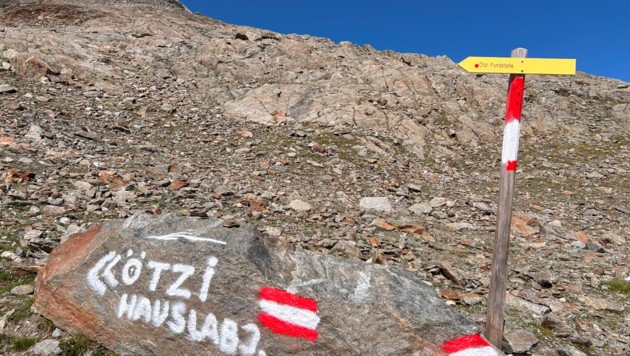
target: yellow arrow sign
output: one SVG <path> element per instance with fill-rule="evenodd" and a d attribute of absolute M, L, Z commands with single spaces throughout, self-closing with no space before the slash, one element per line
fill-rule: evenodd
<path fill-rule="evenodd" d="M 517 74 L 536 74 L 559 75 L 574 75 L 576 72 L 576 59 L 527 58 L 493 57 L 468 57 L 458 64 L 461 67 L 468 72 L 473 73 L 494 73 Z"/>

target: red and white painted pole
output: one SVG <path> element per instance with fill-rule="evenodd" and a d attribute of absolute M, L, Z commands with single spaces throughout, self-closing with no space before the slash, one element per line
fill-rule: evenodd
<path fill-rule="evenodd" d="M 516 171 L 518 150 L 519 146 L 520 126 L 525 75 L 513 75 L 510 82 L 506 107 L 506 111 L 504 132 L 501 164 L 504 171 Z"/>
<path fill-rule="evenodd" d="M 505 296 L 508 273 L 507 265 L 512 206 L 520 131 L 520 124 L 522 108 L 525 76 L 513 73 L 510 77 L 507 99 L 501 165 L 499 198 L 497 216 L 497 222 L 494 243 L 494 251 L 489 294 L 488 299 L 488 311 L 486 325 L 486 335 L 489 341 L 500 349 L 502 346 L 504 319 Z M 518 48 L 512 51 L 512 58 L 526 58 L 527 50 L 523 48 Z"/>

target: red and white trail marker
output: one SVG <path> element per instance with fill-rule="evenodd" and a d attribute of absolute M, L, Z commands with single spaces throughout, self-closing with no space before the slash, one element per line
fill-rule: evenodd
<path fill-rule="evenodd" d="M 443 350 L 450 356 L 496 356 L 498 355 L 494 348 L 482 337 L 478 334 L 474 334 L 472 335 L 466 336 L 451 340 L 443 344 Z"/>
<path fill-rule="evenodd" d="M 259 320 L 261 324 L 276 333 L 293 337 L 305 338 L 311 341 L 316 341 L 318 334 L 316 329 L 320 319 L 317 313 L 317 301 L 306 298 L 278 289 L 261 287 L 259 305 L 262 311 L 259 315 Z"/>
<path fill-rule="evenodd" d="M 508 93 L 508 102 L 512 105 L 508 105 L 506 111 L 502 153 L 502 165 L 505 165 L 507 171 L 515 171 L 517 164 L 517 157 L 519 145 L 520 127 L 522 105 L 522 101 L 524 86 L 524 76 L 517 76 L 511 81 Z"/>

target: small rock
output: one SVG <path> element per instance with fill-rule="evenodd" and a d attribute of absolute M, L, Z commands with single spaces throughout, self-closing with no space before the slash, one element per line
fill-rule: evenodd
<path fill-rule="evenodd" d="M 577 335 L 572 337 L 568 340 L 572 343 L 578 345 L 588 346 L 592 346 L 593 345 L 593 341 L 590 339 L 589 338 Z"/>
<path fill-rule="evenodd" d="M 25 233 L 23 237 L 26 240 L 31 240 L 39 238 L 43 235 L 43 232 L 35 229 L 33 229 L 26 232 Z"/>
<path fill-rule="evenodd" d="M 91 90 L 83 93 L 84 96 L 90 98 L 100 98 L 102 97 L 102 93 L 100 91 L 96 90 Z"/>
<path fill-rule="evenodd" d="M 441 274 L 456 285 L 458 285 L 458 286 L 462 284 L 462 273 L 457 269 L 449 262 L 445 261 L 442 261 L 440 267 L 441 267 L 440 272 Z"/>
<path fill-rule="evenodd" d="M 521 212 L 514 212 L 512 216 L 511 223 L 511 230 L 513 233 L 522 235 L 526 237 L 531 237 L 540 233 L 540 223 L 526 214 Z"/>
<path fill-rule="evenodd" d="M 81 227 L 76 224 L 73 224 L 69 225 L 64 233 L 61 237 L 61 243 L 65 242 L 72 235 L 78 233 L 84 232 L 85 230 L 85 226 L 81 226 Z"/>
<path fill-rule="evenodd" d="M 326 152 L 326 148 L 323 146 L 317 143 L 313 142 L 313 143 L 309 145 L 313 151 L 318 153 L 323 154 Z"/>
<path fill-rule="evenodd" d="M 426 214 L 430 214 L 432 210 L 433 209 L 431 205 L 427 203 L 420 203 L 412 205 L 408 208 L 413 214 L 418 215 Z"/>
<path fill-rule="evenodd" d="M 586 177 L 592 179 L 600 179 L 606 177 L 598 172 L 591 172 L 586 174 Z"/>
<path fill-rule="evenodd" d="M 592 241 L 588 241 L 586 244 L 586 248 L 589 250 L 595 251 L 599 253 L 604 253 L 605 251 L 605 250 L 602 245 L 596 242 Z"/>
<path fill-rule="evenodd" d="M 167 179 L 164 179 L 156 181 L 155 180 L 154 184 L 159 187 L 168 187 L 171 183 L 171 181 Z"/>
<path fill-rule="evenodd" d="M 161 110 L 168 113 L 173 113 L 177 110 L 174 107 L 167 103 L 166 103 L 162 105 Z"/>
<path fill-rule="evenodd" d="M 421 192 L 422 190 L 422 189 L 419 185 L 413 184 L 412 185 L 411 183 L 407 185 L 408 189 L 413 192 Z"/>
<path fill-rule="evenodd" d="M 459 301 L 461 298 L 461 296 L 455 291 L 451 289 L 443 289 L 440 291 L 440 295 L 445 299 L 455 301 Z"/>
<path fill-rule="evenodd" d="M 447 204 L 447 200 L 445 198 L 441 197 L 433 197 L 435 198 L 431 199 L 430 203 L 429 203 L 432 208 L 436 208 L 444 206 Z"/>
<path fill-rule="evenodd" d="M 468 223 L 450 223 L 446 225 L 447 227 L 448 228 L 455 231 L 468 230 L 474 230 L 474 226 L 472 224 Z"/>
<path fill-rule="evenodd" d="M 365 197 L 360 200 L 360 208 L 367 210 L 371 210 L 379 212 L 393 212 L 393 209 L 388 198 L 386 197 Z"/>
<path fill-rule="evenodd" d="M 387 219 L 386 223 L 401 231 L 407 232 L 415 234 L 424 234 L 428 232 L 428 227 L 425 225 L 416 221 L 406 219 L 402 220 L 397 220 Z"/>
<path fill-rule="evenodd" d="M 564 318 L 557 316 L 552 313 L 546 316 L 541 325 L 546 328 L 548 328 L 554 331 L 557 337 L 567 336 L 570 335 L 573 329 L 571 327 Z"/>
<path fill-rule="evenodd" d="M 515 328 L 517 329 L 505 328 L 507 329 L 503 336 L 504 340 L 504 348 L 507 353 L 524 354 L 529 352 L 538 342 L 538 340 L 534 334 L 526 330 Z"/>
<path fill-rule="evenodd" d="M 477 294 L 472 293 L 468 293 L 460 296 L 463 303 L 470 306 L 475 305 L 482 303 L 483 299 L 483 297 Z"/>
<path fill-rule="evenodd" d="M 29 130 L 25 135 L 24 137 L 30 140 L 37 142 L 42 140 L 42 137 L 44 133 L 44 131 L 40 126 L 34 125 L 30 125 Z"/>
<path fill-rule="evenodd" d="M 178 190 L 185 187 L 189 185 L 189 183 L 185 181 L 179 180 L 174 180 L 170 183 L 169 188 L 173 190 Z"/>
<path fill-rule="evenodd" d="M 544 305 L 548 306 L 550 308 L 552 313 L 561 313 L 565 308 L 564 304 L 560 300 L 553 298 L 548 298 Z"/>
<path fill-rule="evenodd" d="M 236 133 L 241 137 L 246 138 L 251 138 L 253 137 L 253 133 L 250 131 L 245 130 L 241 130 Z"/>
<path fill-rule="evenodd" d="M 62 207 L 58 206 L 51 205 L 47 205 L 42 208 L 42 212 L 47 216 L 59 216 L 65 213 L 66 209 Z"/>
<path fill-rule="evenodd" d="M 361 253 L 359 249 L 358 249 L 356 245 L 357 245 L 355 241 L 342 240 L 338 242 L 337 242 L 331 250 L 333 251 L 340 252 L 345 256 L 352 257 L 360 257 Z"/>
<path fill-rule="evenodd" d="M 118 206 L 122 207 L 126 206 L 126 203 L 131 203 L 135 201 L 137 197 L 135 193 L 124 189 L 118 191 L 116 191 L 112 194 L 112 198 L 118 205 Z"/>
<path fill-rule="evenodd" d="M 483 202 L 475 202 L 473 205 L 474 207 L 483 212 L 489 215 L 494 214 L 494 209 L 493 209 L 485 203 Z"/>
<path fill-rule="evenodd" d="M 222 226 L 226 228 L 235 228 L 240 227 L 240 222 L 237 221 L 233 219 L 227 219 L 229 220 L 225 220 L 222 222 Z"/>
<path fill-rule="evenodd" d="M 14 295 L 29 295 L 33 293 L 34 289 L 32 285 L 20 285 L 11 289 L 11 293 Z"/>
<path fill-rule="evenodd" d="M 626 240 L 623 236 L 616 234 L 610 233 L 603 236 L 603 241 L 621 246 L 625 245 L 626 244 Z"/>
<path fill-rule="evenodd" d="M 52 339 L 47 339 L 37 343 L 28 350 L 30 354 L 37 356 L 48 356 L 61 355 L 62 351 L 59 346 L 59 341 Z"/>
<path fill-rule="evenodd" d="M 586 248 L 586 244 L 580 241 L 575 241 L 571 243 L 571 246 L 580 249 L 582 249 Z"/>
<path fill-rule="evenodd" d="M 63 331 L 61 329 L 57 328 L 55 328 L 51 335 L 54 338 L 59 338 L 63 335 Z"/>
<path fill-rule="evenodd" d="M 225 186 L 223 186 L 218 188 L 217 188 L 214 193 L 216 196 L 221 197 L 226 197 L 235 195 L 235 194 L 234 190 L 229 187 Z"/>
<path fill-rule="evenodd" d="M 2 258 L 4 258 L 9 259 L 15 261 L 19 259 L 19 256 L 15 253 L 12 251 L 5 251 L 0 254 L 1 259 Z"/>
<path fill-rule="evenodd" d="M 17 89 L 7 84 L 0 84 L 0 94 L 10 93 L 14 93 L 17 92 Z"/>
<path fill-rule="evenodd" d="M 531 276 L 541 287 L 546 288 L 551 288 L 553 284 L 556 280 L 551 274 L 550 272 L 546 271 L 542 271 L 540 272 L 536 272 L 531 274 Z"/>
<path fill-rule="evenodd" d="M 554 220 L 547 224 L 550 226 L 555 227 L 562 227 L 562 223 L 558 220 Z"/>
<path fill-rule="evenodd" d="M 579 296 L 578 300 L 586 305 L 591 308 L 598 310 L 609 310 L 614 311 L 621 312 L 625 310 L 624 306 L 618 303 L 610 301 L 600 298 L 591 298 L 584 296 Z"/>
<path fill-rule="evenodd" d="M 541 316 L 550 312 L 550 308 L 546 306 L 533 303 L 523 299 L 515 296 L 507 292 L 506 297 L 506 305 L 510 306 L 516 309 L 521 310 L 525 309 L 537 315 Z"/>
<path fill-rule="evenodd" d="M 383 219 L 379 218 L 371 222 L 370 226 L 371 225 L 375 227 L 375 231 L 383 230 L 386 231 L 392 231 L 396 229 L 396 226 Z"/>
<path fill-rule="evenodd" d="M 601 215 L 600 211 L 596 210 L 598 209 L 590 208 L 585 209 L 585 210 L 583 214 L 588 217 L 593 217 Z"/>
<path fill-rule="evenodd" d="M 264 228 L 265 233 L 269 235 L 270 236 L 276 237 L 280 237 L 282 234 L 282 229 L 278 228 L 279 227 L 268 226 Z"/>
<path fill-rule="evenodd" d="M 291 201 L 289 205 L 291 209 L 292 209 L 299 212 L 304 212 L 312 210 L 312 206 L 308 203 L 304 201 L 297 199 L 292 201 Z"/>
<path fill-rule="evenodd" d="M 566 346 L 562 349 L 557 349 L 557 354 L 560 356 L 587 356 L 587 354 L 571 346 Z"/>

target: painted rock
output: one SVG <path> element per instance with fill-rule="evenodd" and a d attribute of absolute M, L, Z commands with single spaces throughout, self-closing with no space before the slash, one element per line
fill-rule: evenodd
<path fill-rule="evenodd" d="M 474 354 L 479 351 L 486 355 L 498 354 L 478 333 L 476 326 L 442 302 L 433 290 L 410 272 L 390 267 L 346 260 L 300 250 L 272 239 L 264 239 L 253 226 L 243 225 L 237 228 L 224 228 L 220 220 L 202 220 L 170 214 L 161 216 L 138 215 L 123 221 L 111 221 L 94 226 L 86 232 L 74 235 L 53 251 L 46 266 L 37 277 L 34 304 L 37 310 L 67 331 L 85 334 L 121 354 L 152 355 L 258 355 L 297 354 L 324 355 L 416 354 L 421 355 Z"/>

